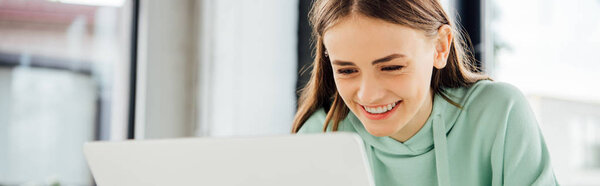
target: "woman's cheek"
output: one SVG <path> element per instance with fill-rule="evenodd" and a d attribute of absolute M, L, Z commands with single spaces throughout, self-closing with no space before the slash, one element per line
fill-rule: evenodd
<path fill-rule="evenodd" d="M 346 104 L 348 104 L 352 97 L 355 88 L 353 88 L 355 84 L 351 79 L 335 79 L 336 87 L 338 91 L 338 92 Z"/>
<path fill-rule="evenodd" d="M 387 87 L 395 94 L 399 96 L 405 96 L 413 94 L 411 92 L 415 89 L 414 84 L 410 78 L 411 77 L 405 76 L 401 76 L 393 78 L 387 81 Z"/>

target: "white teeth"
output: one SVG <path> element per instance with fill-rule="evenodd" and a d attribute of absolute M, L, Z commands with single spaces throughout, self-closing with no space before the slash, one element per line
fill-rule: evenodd
<path fill-rule="evenodd" d="M 370 113 L 377 114 L 385 113 L 386 112 L 392 109 L 396 106 L 396 102 L 389 104 L 385 106 L 375 107 L 377 108 L 371 108 L 364 106 L 363 106 L 366 111 Z"/>

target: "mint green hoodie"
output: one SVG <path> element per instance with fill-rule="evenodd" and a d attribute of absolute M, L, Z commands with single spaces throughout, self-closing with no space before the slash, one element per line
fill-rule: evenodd
<path fill-rule="evenodd" d="M 364 141 L 368 158 L 377 186 L 408 185 L 452 185 L 457 186 L 480 185 L 516 185 L 558 185 L 551 166 L 549 154 L 534 114 L 531 110 L 526 99 L 518 89 L 508 84 L 483 80 L 468 88 L 446 89 L 448 97 L 463 107 L 462 109 L 454 106 L 438 95 L 434 96 L 432 113 L 422 128 L 411 138 L 403 143 L 388 137 L 376 137 L 367 132 L 356 116 L 351 112 L 340 124 L 338 130 L 357 133 Z M 301 133 L 321 133 L 326 114 L 322 108 L 313 113 L 298 132 Z"/>

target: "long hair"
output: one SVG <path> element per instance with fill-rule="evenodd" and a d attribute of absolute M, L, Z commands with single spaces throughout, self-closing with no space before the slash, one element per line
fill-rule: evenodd
<path fill-rule="evenodd" d="M 451 44 L 446 66 L 441 69 L 433 68 L 430 88 L 434 94 L 440 95 L 451 104 L 460 108 L 461 106 L 447 97 L 444 92 L 444 88 L 468 87 L 480 80 L 491 78 L 477 72 L 472 55 L 466 48 L 468 46 L 462 34 L 443 9 L 438 0 L 315 0 L 309 14 L 309 19 L 312 26 L 312 38 L 315 45 L 315 57 L 310 79 L 301 92 L 298 102 L 298 108 L 293 122 L 292 133 L 297 133 L 307 119 L 318 109 L 322 107 L 326 110 L 327 114 L 323 128 L 324 133 L 332 122 L 332 130 L 336 132 L 340 121 L 348 115 L 349 110 L 338 93 L 334 80 L 332 67 L 325 52 L 323 41 L 324 32 L 346 16 L 353 14 L 359 14 L 369 17 L 383 20 L 392 23 L 407 26 L 411 28 L 424 31 L 427 36 L 435 36 L 439 28 L 444 25 L 450 25 L 454 36 Z"/>

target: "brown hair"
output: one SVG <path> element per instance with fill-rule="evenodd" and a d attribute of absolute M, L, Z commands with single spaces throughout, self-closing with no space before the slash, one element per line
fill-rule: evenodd
<path fill-rule="evenodd" d="M 332 131 L 337 131 L 339 122 L 348 115 L 349 110 L 338 93 L 333 77 L 333 71 L 328 58 L 325 54 L 325 48 L 323 42 L 323 35 L 326 30 L 348 15 L 357 14 L 379 19 L 392 23 L 403 25 L 415 29 L 424 31 L 427 36 L 434 36 L 442 25 L 449 25 L 452 29 L 454 37 L 450 48 L 447 64 L 443 69 L 433 68 L 431 83 L 431 88 L 434 94 L 438 94 L 457 107 L 461 108 L 461 106 L 447 97 L 444 93 L 444 88 L 468 87 L 480 80 L 490 78 L 482 74 L 476 73 L 477 69 L 472 65 L 473 59 L 471 53 L 465 49 L 467 45 L 460 32 L 445 12 L 438 0 L 315 0 L 309 14 L 310 22 L 313 28 L 313 37 L 316 53 L 310 80 L 302 90 L 298 102 L 298 109 L 293 122 L 292 133 L 297 133 L 304 123 L 320 106 L 326 109 L 327 114 L 323 128 L 324 133 L 332 121 Z"/>

